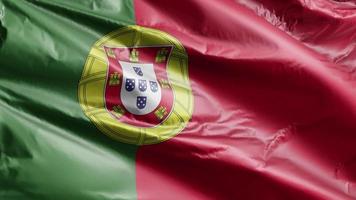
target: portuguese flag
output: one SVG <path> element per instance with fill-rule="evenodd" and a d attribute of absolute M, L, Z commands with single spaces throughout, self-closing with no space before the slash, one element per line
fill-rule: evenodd
<path fill-rule="evenodd" d="M 64 200 L 99 200 L 138 199 L 166 200 L 215 199 L 269 199 L 286 200 L 315 199 L 340 200 L 356 198 L 356 7 L 355 1 L 311 0 L 189 0 L 185 1 L 148 0 L 0 0 L 0 200 Z"/>

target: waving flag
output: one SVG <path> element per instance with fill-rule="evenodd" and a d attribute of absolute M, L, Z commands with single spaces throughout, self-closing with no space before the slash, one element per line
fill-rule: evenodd
<path fill-rule="evenodd" d="M 180 1 L 148 0 L 0 0 L 0 199 L 73 199 L 77 200 L 152 199 L 297 199 L 356 199 L 356 194 L 356 2 L 351 0 L 338 1 L 334 0 L 194 0 Z"/>

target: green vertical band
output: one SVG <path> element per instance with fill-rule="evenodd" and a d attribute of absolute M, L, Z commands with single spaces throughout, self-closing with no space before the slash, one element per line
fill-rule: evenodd
<path fill-rule="evenodd" d="M 100 38 L 106 34 L 122 26 L 135 23 L 132 1 L 104 0 L 43 0 L 39 1 L 9 0 L 0 0 L 0 184 L 0 199 L 56 199 L 60 200 L 65 199 L 85 200 L 96 199 L 136 199 L 135 176 L 135 159 L 136 147 L 120 143 L 109 138 L 99 131 L 84 114 L 78 102 L 77 92 L 78 84 L 86 58 L 92 45 Z"/>

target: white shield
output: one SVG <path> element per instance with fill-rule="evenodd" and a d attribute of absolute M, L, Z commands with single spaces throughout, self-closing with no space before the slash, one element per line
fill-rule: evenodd
<path fill-rule="evenodd" d="M 130 113 L 138 115 L 144 115 L 149 113 L 156 109 L 159 104 L 161 100 L 161 88 L 157 80 L 153 64 L 146 64 L 134 63 L 119 61 L 122 68 L 123 74 L 123 80 L 120 95 L 122 103 L 124 106 Z M 143 84 L 146 83 L 148 87 L 145 89 L 140 87 L 139 83 Z M 150 85 L 150 83 L 155 85 L 154 89 Z M 138 69 L 141 71 L 138 73 Z"/>

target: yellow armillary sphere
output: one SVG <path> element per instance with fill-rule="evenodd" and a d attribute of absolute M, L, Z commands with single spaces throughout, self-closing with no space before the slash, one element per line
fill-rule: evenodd
<path fill-rule="evenodd" d="M 133 25 L 124 27 L 112 32 L 100 39 L 93 45 L 87 58 L 79 84 L 78 91 L 79 102 L 84 112 L 101 132 L 121 142 L 140 145 L 155 144 L 171 138 L 181 132 L 186 126 L 192 115 L 193 109 L 193 97 L 189 81 L 187 55 L 185 50 L 178 40 L 166 33 L 158 30 Z"/>

